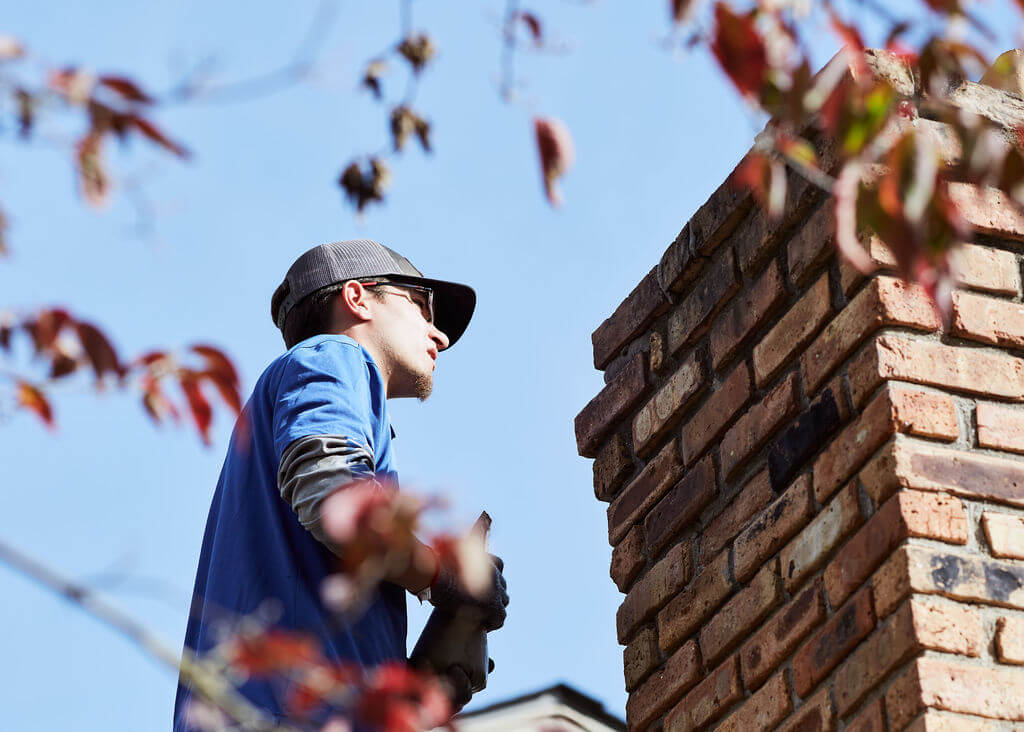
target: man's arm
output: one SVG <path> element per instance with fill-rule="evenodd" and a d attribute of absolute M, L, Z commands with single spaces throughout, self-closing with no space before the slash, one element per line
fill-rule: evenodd
<path fill-rule="evenodd" d="M 357 480 L 373 480 L 373 456 L 369 449 L 348 437 L 339 435 L 315 435 L 297 439 L 287 447 L 282 456 L 278 472 L 278 486 L 282 496 L 293 508 L 302 526 L 335 554 L 339 553 L 338 548 L 324 532 L 321 519 L 322 502 L 331 494 Z M 395 570 L 384 578 L 415 594 L 425 589 L 438 574 L 439 566 L 435 553 L 425 544 L 416 540 L 409 565 L 401 571 Z"/>

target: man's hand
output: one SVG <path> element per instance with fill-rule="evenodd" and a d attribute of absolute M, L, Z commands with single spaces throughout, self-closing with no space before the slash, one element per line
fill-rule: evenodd
<path fill-rule="evenodd" d="M 506 607 L 509 602 L 506 579 L 502 576 L 503 561 L 495 555 L 490 555 L 492 573 L 491 580 L 484 592 L 479 595 L 472 594 L 466 591 L 461 583 L 456 569 L 446 562 L 440 562 L 437 578 L 430 586 L 430 595 L 429 602 L 437 608 L 451 613 L 478 612 L 481 616 L 481 622 L 486 631 L 493 631 L 503 626 L 506 616 Z"/>

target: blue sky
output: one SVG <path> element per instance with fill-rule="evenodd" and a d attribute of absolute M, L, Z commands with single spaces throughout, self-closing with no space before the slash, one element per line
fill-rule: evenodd
<path fill-rule="evenodd" d="M 484 508 L 494 517 L 492 548 L 504 557 L 512 600 L 507 625 L 490 639 L 497 668 L 476 706 L 565 680 L 621 715 L 625 697 L 614 619 L 621 597 L 609 578 L 605 506 L 593 499 L 590 462 L 576 456 L 572 418 L 603 385 L 592 365 L 590 334 L 651 267 L 692 213 L 733 169 L 758 127 L 704 53 L 675 58 L 660 44 L 668 29 L 665 3 L 549 3 L 541 12 L 546 29 L 569 48 L 562 54 L 521 54 L 517 62 L 525 87 L 518 105 L 503 104 L 498 96 L 500 2 L 413 2 L 414 26 L 430 31 L 441 51 L 420 85 L 416 108 L 434 123 L 434 155 L 427 157 L 412 146 L 395 164 L 389 203 L 356 217 L 333 182 L 351 156 L 386 144 L 384 111 L 355 89 L 363 62 L 398 37 L 397 3 L 343 3 L 323 45 L 316 78 L 275 94 L 232 104 L 188 104 L 157 110 L 153 119 L 196 153 L 185 165 L 140 143 L 108 151 L 117 178 L 134 180 L 156 213 L 141 236 L 132 197 L 119 189 L 106 212 L 89 210 L 77 199 L 68 150 L 39 141 L 25 146 L 3 131 L 0 201 L 10 220 L 11 258 L 0 262 L 1 306 L 20 308 L 62 304 L 105 327 L 123 354 L 198 342 L 218 343 L 236 359 L 247 391 L 283 344 L 269 317 L 269 297 L 293 258 L 316 243 L 355 237 L 374 237 L 406 255 L 428 275 L 468 282 L 478 290 L 479 306 L 466 337 L 440 359 L 430 402 L 393 402 L 399 466 L 406 487 L 450 497 L 449 526 L 466 525 Z M 173 647 L 181 642 L 205 519 L 229 432 L 227 411 L 217 411 L 213 447 L 204 450 L 193 430 L 151 426 L 134 396 L 110 390 L 98 396 L 83 381 L 54 395 L 59 430 L 50 435 L 28 413 L 1 412 L 4 474 L 0 537 L 98 589 L 109 601 L 143 619 Z M 51 64 L 80 63 L 101 71 L 124 71 L 155 91 L 173 85 L 186 67 L 212 55 L 224 81 L 270 71 L 289 59 L 316 11 L 316 3 L 95 2 L 70 4 L 41 1 L 12 8 L 5 28 Z M 0 656 L 6 729 L 150 730 L 168 727 L 176 679 L 127 641 L 5 567 L 0 566 Z M 578 161 L 564 183 L 566 206 L 554 211 L 543 200 L 530 120 L 537 112 L 565 120 L 575 139 Z M 43 130 L 66 136 L 76 126 L 44 121 Z M 410 645 L 427 614 L 413 611 Z"/>

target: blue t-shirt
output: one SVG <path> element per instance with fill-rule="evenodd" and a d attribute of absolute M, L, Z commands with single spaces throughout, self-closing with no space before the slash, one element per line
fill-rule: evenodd
<path fill-rule="evenodd" d="M 345 625 L 321 602 L 321 581 L 338 570 L 338 559 L 301 525 L 291 506 L 281 497 L 276 479 L 282 454 L 294 440 L 313 435 L 342 435 L 358 443 L 373 456 L 375 477 L 397 483 L 383 380 L 369 353 L 353 339 L 339 335 L 319 335 L 301 342 L 271 363 L 260 377 L 245 409 L 249 419 L 248 432 L 236 426 L 212 502 L 201 551 L 185 646 L 201 655 L 232 633 L 241 617 L 254 613 L 269 600 L 277 609 L 274 627 L 311 634 L 320 639 L 326 658 L 354 662 L 366 667 L 406 658 L 407 617 L 405 591 L 395 584 L 383 583 L 360 620 Z M 282 715 L 286 688 L 281 684 L 252 679 L 239 689 L 250 701 L 276 715 Z M 175 730 L 186 730 L 183 717 L 189 690 L 179 684 L 175 705 Z"/>

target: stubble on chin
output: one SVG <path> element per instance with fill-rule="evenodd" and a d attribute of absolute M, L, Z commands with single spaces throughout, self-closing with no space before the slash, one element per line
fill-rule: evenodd
<path fill-rule="evenodd" d="M 414 383 L 414 396 L 421 401 L 426 401 L 432 392 L 433 386 L 433 377 L 432 373 L 418 374 Z"/>

